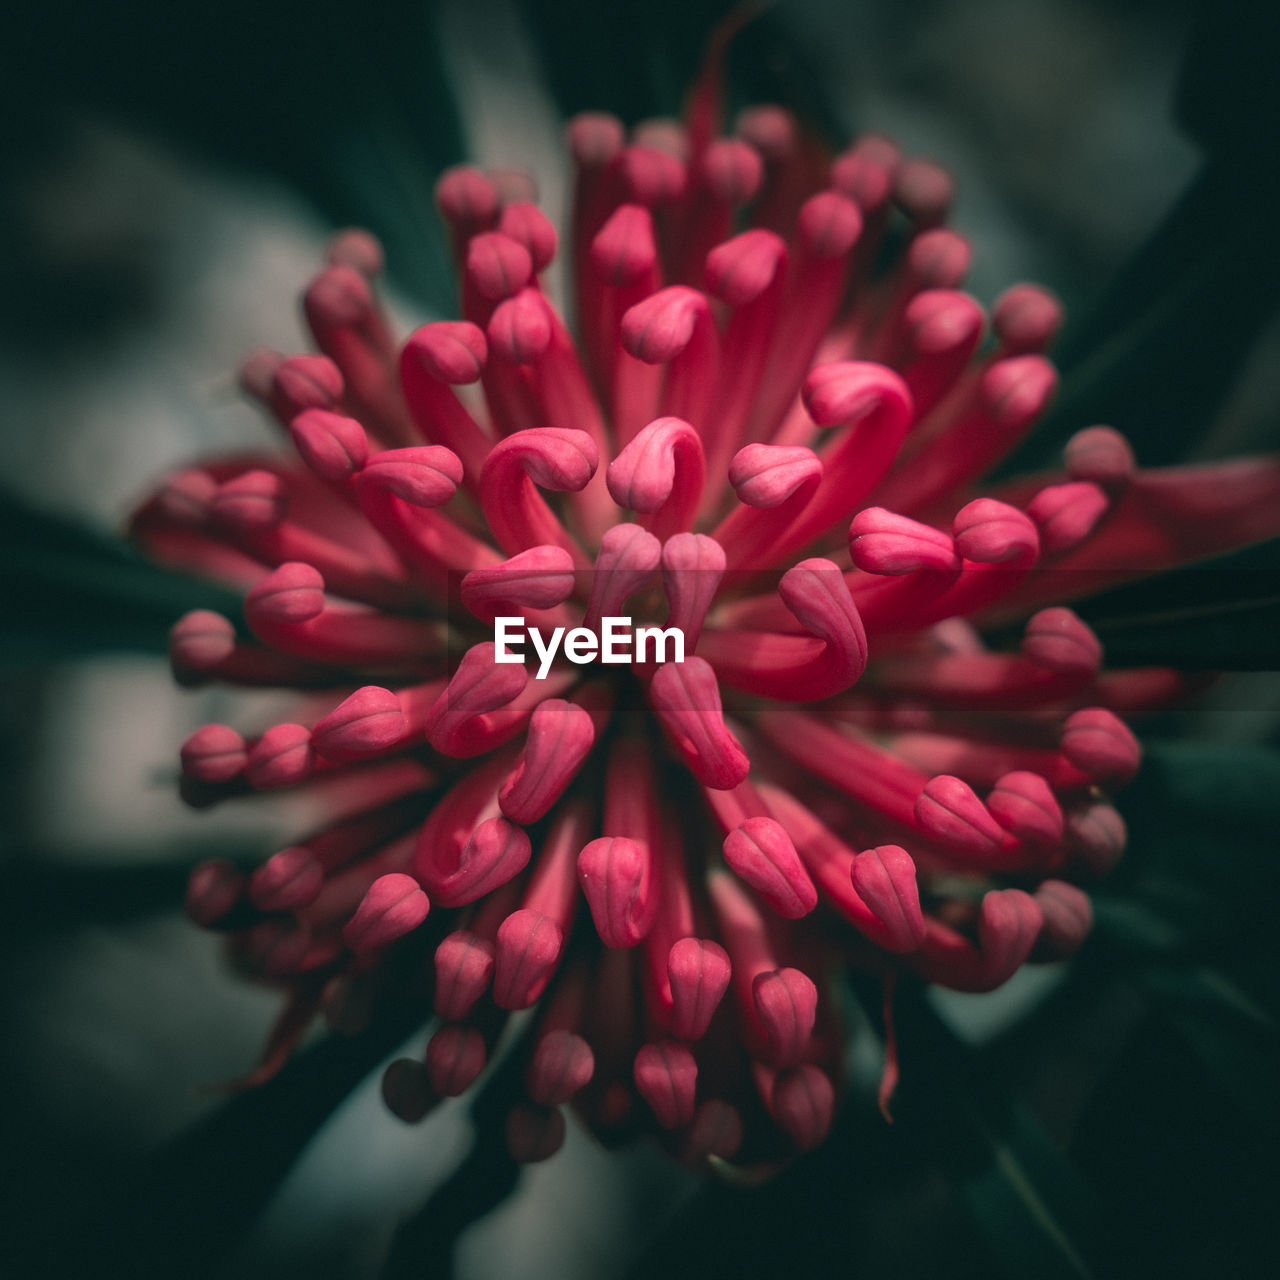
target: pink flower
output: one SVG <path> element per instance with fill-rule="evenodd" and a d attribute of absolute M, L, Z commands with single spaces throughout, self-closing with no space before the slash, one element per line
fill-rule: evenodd
<path fill-rule="evenodd" d="M 193 920 L 222 932 L 243 971 L 282 990 L 287 1004 L 254 1081 L 275 1071 L 316 1016 L 356 1030 L 389 1001 L 419 1001 L 439 1019 L 422 1058 L 394 1062 L 383 1083 L 388 1106 L 407 1121 L 467 1089 L 487 1065 L 511 1011 L 537 1006 L 524 1042 L 526 1098 L 509 1116 L 508 1144 L 519 1160 L 544 1159 L 560 1145 L 567 1102 L 607 1138 L 651 1128 L 679 1157 L 775 1160 L 822 1141 L 837 1103 L 842 1039 L 826 979 L 834 966 L 860 966 L 892 985 L 905 972 L 967 992 L 996 988 L 1027 962 L 1069 957 L 1091 928 L 1086 883 L 1120 857 L 1125 825 L 1107 797 L 1138 769 L 1139 747 L 1125 720 L 1180 693 L 1172 670 L 1103 672 L 1100 642 L 1061 601 L 1124 575 L 1150 572 L 1280 532 L 1280 467 L 1270 459 L 1143 473 L 1117 431 L 1091 426 L 1071 439 L 1061 471 L 979 493 L 973 486 L 1032 430 L 1057 382 L 1046 355 L 1061 315 L 1047 292 L 1022 284 L 984 310 L 962 291 L 969 245 L 944 225 L 952 192 L 946 173 L 871 136 L 830 160 L 775 106 L 745 112 L 733 137 L 713 137 L 714 101 L 696 93 L 686 127 L 579 116 L 567 131 L 577 171 L 568 249 L 576 339 L 541 285 L 558 233 L 519 186 L 459 167 L 436 188 L 460 264 L 462 321 L 428 324 L 400 342 L 375 296 L 382 251 L 365 232 L 341 233 L 303 303 L 320 355 L 254 354 L 242 381 L 292 438 L 292 453 L 209 462 L 172 477 L 135 517 L 134 533 L 158 558 L 244 585 L 249 639 L 213 612 L 190 613 L 173 628 L 172 665 L 184 685 L 215 680 L 299 688 L 298 719 L 251 736 L 209 724 L 182 747 L 183 790 L 198 805 L 257 790 L 309 787 L 326 819 L 249 875 L 221 860 L 197 868 L 186 901 Z M 685 655 L 622 665 L 498 661 L 495 620 L 514 616 L 548 634 L 621 616 L 681 632 Z M 980 626 L 1025 617 L 1018 651 L 988 650 Z M 897 1073 L 890 1026 L 883 1103 Z"/>

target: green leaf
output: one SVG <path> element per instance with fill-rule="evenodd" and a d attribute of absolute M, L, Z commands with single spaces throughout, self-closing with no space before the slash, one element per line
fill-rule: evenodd
<path fill-rule="evenodd" d="M 24 903 L 24 909 L 8 924 L 0 949 L 19 948 L 35 937 L 90 925 L 117 925 L 175 910 L 181 902 L 191 868 L 206 857 L 224 857 L 248 869 L 256 867 L 270 850 L 266 841 L 229 841 L 225 835 L 184 842 L 180 851 L 150 850 L 131 863 L 112 861 L 110 856 L 82 855 L 72 863 L 29 850 L 9 850 L 0 865 L 0 899 Z"/>
<path fill-rule="evenodd" d="M 1130 439 L 1143 466 L 1166 465 L 1179 460 L 1207 433 L 1276 307 L 1280 289 L 1280 256 L 1269 213 L 1275 194 L 1276 172 L 1231 157 L 1212 160 L 1115 280 L 1107 294 L 1090 312 L 1078 312 L 1053 355 L 1064 375 L 1056 401 L 1027 444 L 1002 466 L 1002 472 L 1015 473 L 1055 458 L 1057 450 L 1079 427 L 1100 421 L 1114 425 Z"/>
<path fill-rule="evenodd" d="M 1273 540 L 1200 563 L 1113 588 L 1081 602 L 1076 608 L 1102 639 L 1109 666 L 1170 665 L 1185 669 L 1238 670 L 1272 670 L 1280 667 L 1280 541 Z"/>
<path fill-rule="evenodd" d="M 413 1001 L 403 1000 L 363 1034 L 352 1039 L 332 1034 L 295 1054 L 274 1079 L 234 1096 L 159 1152 L 130 1187 L 116 1219 L 118 1257 L 131 1259 L 132 1274 L 179 1275 L 194 1278 L 216 1275 L 222 1263 L 257 1220 L 312 1138 L 349 1094 L 422 1019 L 422 1011 Z"/>
<path fill-rule="evenodd" d="M 14 134 L 23 135 L 27 117 L 48 142 L 47 121 L 71 104 L 213 158 L 291 184 L 336 225 L 365 224 L 386 241 L 391 270 L 406 287 L 439 310 L 452 305 L 453 294 L 444 237 L 432 205 L 431 187 L 440 169 L 463 158 L 461 131 L 430 0 L 384 0 L 371 11 L 358 11 L 335 0 L 225 0 L 217 6 L 171 6 L 158 0 L 124 0 L 107 8 L 54 2 L 11 24 L 19 89 Z M 22 57 L 25 42 L 34 56 Z"/>
<path fill-rule="evenodd" d="M 6 626 L 0 634 L 0 661 L 35 661 L 115 650 L 165 651 L 168 630 L 180 615 L 195 608 L 211 608 L 236 619 L 240 613 L 240 597 L 231 591 L 164 568 L 142 557 L 124 542 L 51 513 L 30 508 L 9 497 L 0 502 L 0 588 L 7 602 Z"/>
<path fill-rule="evenodd" d="M 625 5 L 602 5 L 591 0 L 534 0 L 523 8 L 554 98 L 565 116 L 584 110 L 607 110 L 631 124 L 652 116 L 679 116 L 701 65 L 710 36 L 719 21 L 747 7 L 730 0 L 656 0 L 646 5 L 642 16 Z M 843 69 L 821 63 L 824 50 L 804 47 L 783 13 L 761 3 L 729 44 L 726 62 L 726 106 L 729 119 L 741 107 L 764 102 L 784 102 L 834 144 L 843 144 L 845 128 L 826 88 Z"/>
<path fill-rule="evenodd" d="M 1053 1144 L 1026 1110 L 1013 1100 L 984 1069 L 979 1057 L 960 1043 L 916 991 L 903 991 L 896 1010 L 900 1060 L 904 1063 L 902 1098 L 895 1105 L 895 1117 L 904 1127 L 909 1125 L 937 1164 L 954 1180 L 998 1263 L 1008 1276 L 1084 1280 L 1094 1274 L 1092 1258 L 1096 1247 L 1097 1208 L 1091 1191 L 1065 1153 Z"/>
<path fill-rule="evenodd" d="M 397 1226 L 379 1280 L 416 1280 L 423 1275 L 423 1258 L 433 1258 L 432 1275 L 452 1276 L 457 1241 L 468 1228 L 505 1201 L 517 1188 L 523 1168 L 509 1155 L 505 1138 L 505 1122 L 509 1109 L 524 1098 L 523 1072 L 532 1049 L 533 1029 L 530 1025 L 518 1043 L 507 1046 L 500 1061 L 468 1103 L 476 1133 L 470 1151 L 446 1181 L 436 1188 L 417 1212 Z"/>
<path fill-rule="evenodd" d="M 1262 1008 L 1225 975 L 1207 967 L 1175 970 L 1156 967 L 1143 975 L 1144 987 L 1154 998 L 1165 1019 L 1196 1057 L 1223 1097 L 1229 1097 L 1244 1114 L 1249 1115 L 1258 1126 L 1280 1135 L 1280 1101 L 1275 1086 L 1280 1077 L 1280 1027 L 1273 1013 Z"/>
<path fill-rule="evenodd" d="M 1260 836 L 1271 834 L 1266 827 L 1280 819 L 1280 753 L 1273 748 L 1187 741 L 1155 741 L 1146 744 L 1144 763 L 1137 783 L 1169 828 L 1183 827 L 1189 818 L 1213 824 L 1218 828 L 1251 828 Z M 1215 866 L 1201 858 L 1194 865 L 1204 872 L 1211 872 Z"/>

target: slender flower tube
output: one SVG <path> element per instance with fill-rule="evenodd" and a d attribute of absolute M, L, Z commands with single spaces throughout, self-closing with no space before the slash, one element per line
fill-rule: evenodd
<path fill-rule="evenodd" d="M 244 590 L 244 628 L 205 610 L 177 621 L 170 642 L 177 679 L 299 689 L 295 718 L 252 735 L 208 724 L 181 746 L 183 796 L 202 807 L 257 791 L 307 787 L 325 820 L 254 870 L 214 859 L 192 873 L 186 908 L 197 925 L 223 933 L 241 971 L 283 994 L 282 1018 L 250 1083 L 271 1075 L 318 1015 L 349 1032 L 396 1000 L 432 1011 L 419 1057 L 393 1063 L 383 1083 L 388 1107 L 408 1123 L 468 1088 L 496 1054 L 520 1054 L 525 1091 L 505 1126 L 516 1159 L 546 1159 L 563 1141 L 566 1107 L 609 1141 L 649 1130 L 679 1159 L 775 1164 L 823 1140 L 843 1077 L 830 975 L 857 966 L 893 988 L 908 975 L 965 991 L 991 990 L 1028 963 L 1065 958 L 1085 943 L 1092 919 L 1085 886 L 1121 855 L 1125 829 L 1109 798 L 1140 765 L 1125 713 L 1180 691 L 1174 671 L 1106 672 L 1100 642 L 1063 601 L 1081 591 L 1280 534 L 1280 464 L 1268 458 L 1145 472 L 1114 429 L 1082 424 L 1057 472 L 981 490 L 982 477 L 1034 427 L 1057 383 L 1047 352 L 1062 315 L 1045 290 L 1016 285 L 987 314 L 961 289 L 970 247 L 944 224 L 953 194 L 948 174 L 872 136 L 825 160 L 782 107 L 753 108 L 721 137 L 714 74 L 707 74 L 684 125 L 640 125 L 584 114 L 567 128 L 575 170 L 571 225 L 560 235 L 533 203 L 471 167 L 450 170 L 436 188 L 459 268 L 461 317 L 398 336 L 377 298 L 382 252 L 368 233 L 343 232 L 304 300 L 318 354 L 250 356 L 241 383 L 283 430 L 280 453 L 203 462 L 168 479 L 134 515 L 133 534 L 156 557 Z M 571 270 L 571 323 L 544 289 L 544 269 L 562 252 Z M 982 636 L 990 620 L 1023 622 L 1020 646 L 992 650 Z M 512 1044 L 509 1013 L 533 1010 Z M 882 1104 L 899 1067 L 890 1048 Z"/>

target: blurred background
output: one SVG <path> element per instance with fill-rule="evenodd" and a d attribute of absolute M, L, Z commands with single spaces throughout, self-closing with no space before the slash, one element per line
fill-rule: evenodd
<path fill-rule="evenodd" d="M 715 0 L 609 5 L 572 0 L 376 0 L 355 9 L 326 0 L 227 0 L 215 7 L 54 2 L 10 14 L 0 82 L 0 440 L 0 769 L 5 1141 L 17 1177 L 5 1193 L 0 1269 L 12 1276 L 596 1277 L 637 1275 L 1102 1276 L 1262 1275 L 1273 1241 L 1280 987 L 1274 928 L 1280 819 L 1280 554 L 1274 544 L 1108 596 L 1087 607 L 1114 664 L 1171 663 L 1227 672 L 1195 705 L 1143 726 L 1149 761 L 1120 804 L 1133 832 L 1126 862 L 1097 898 L 1098 935 L 1078 960 L 989 997 L 907 998 L 901 1018 L 903 1080 L 892 1129 L 873 1107 L 879 1048 L 851 990 L 856 1088 L 828 1145 L 761 1189 L 708 1184 L 645 1149 L 607 1154 L 575 1130 L 558 1158 L 518 1175 L 491 1148 L 492 1104 L 463 1098 L 409 1129 L 381 1110 L 377 1066 L 415 1033 L 408 1024 L 352 1046 L 317 1043 L 273 1085 L 229 1101 L 216 1087 L 254 1062 L 276 998 L 237 982 L 179 910 L 187 870 L 213 853 L 251 862 L 285 842 L 302 817 L 287 801 L 195 815 L 176 800 L 176 748 L 198 724 L 267 714 L 269 696 L 175 689 L 163 654 L 168 625 L 186 609 L 227 603 L 217 590 L 149 567 L 119 537 L 132 504 L 176 463 L 272 439 L 234 384 L 238 361 L 255 346 L 305 349 L 297 299 L 335 226 L 369 225 L 388 246 L 392 308 L 405 327 L 454 315 L 454 284 L 430 192 L 440 168 L 463 159 L 532 170 L 553 217 L 566 194 L 560 128 L 574 110 L 608 108 L 628 121 L 677 112 L 711 28 L 730 6 Z M 781 0 L 733 42 L 730 102 L 781 101 L 832 143 L 872 129 L 947 165 L 960 184 L 954 223 L 975 245 L 970 290 L 984 302 L 1022 278 L 1044 282 L 1066 301 L 1062 391 L 1049 420 L 1013 466 L 1043 462 L 1080 426 L 1107 420 L 1127 433 L 1147 466 L 1280 446 L 1280 254 L 1274 230 L 1280 18 L 1264 4 L 1080 0 Z"/>

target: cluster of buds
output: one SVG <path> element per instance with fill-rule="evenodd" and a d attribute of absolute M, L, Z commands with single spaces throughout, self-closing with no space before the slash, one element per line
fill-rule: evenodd
<path fill-rule="evenodd" d="M 395 1061 L 383 1080 L 387 1105 L 408 1122 L 468 1089 L 499 1051 L 523 1055 L 526 1094 L 508 1115 L 507 1143 L 518 1160 L 544 1159 L 561 1145 L 567 1104 L 605 1139 L 654 1130 L 677 1157 L 775 1161 L 820 1142 L 833 1121 L 844 1052 L 831 975 L 854 966 L 891 984 L 905 973 L 966 992 L 996 988 L 1027 962 L 1069 957 L 1091 928 L 1086 883 L 1121 855 L 1125 826 L 1107 797 L 1138 769 L 1139 747 L 1125 720 L 1179 692 L 1174 671 L 1103 672 L 1099 640 L 1063 602 L 1123 571 L 1148 572 L 1270 532 L 1278 483 L 1274 464 L 1233 463 L 1186 472 L 1140 472 L 1122 435 L 1092 426 L 1070 440 L 1062 469 L 978 496 L 972 486 L 1025 438 L 1053 394 L 1057 374 L 1045 354 L 1062 317 L 1048 292 L 1019 284 L 985 310 L 962 290 L 971 246 L 945 223 L 953 193 L 947 173 L 870 136 L 831 159 L 777 106 L 745 111 L 733 136 L 715 136 L 712 96 L 699 92 L 684 125 L 581 115 L 567 127 L 575 174 L 567 258 L 576 339 L 542 284 L 559 242 L 523 176 L 454 168 L 436 186 L 461 273 L 461 320 L 427 324 L 401 342 L 376 297 L 383 253 L 367 232 L 340 233 L 303 303 L 319 355 L 253 354 L 241 380 L 292 441 L 293 452 L 208 462 L 171 477 L 136 514 L 133 533 L 156 557 L 245 587 L 246 636 L 228 618 L 200 610 L 173 627 L 171 657 L 179 680 L 298 688 L 298 719 L 250 735 L 208 724 L 182 746 L 183 793 L 197 805 L 279 788 L 310 789 L 323 824 L 252 871 L 218 859 L 193 872 L 186 905 L 196 923 L 223 932 L 242 971 L 283 991 L 287 1003 L 254 1080 L 276 1071 L 316 1017 L 356 1031 L 392 1002 L 416 1001 L 435 1022 L 422 1057 Z M 495 619 L 591 631 L 621 615 L 682 633 L 684 660 L 526 668 L 494 647 Z M 988 649 L 979 627 L 1026 618 L 1017 650 Z M 512 1012 L 533 1008 L 513 1046 L 499 1045 Z M 897 1072 L 888 1044 L 884 1095 Z"/>

